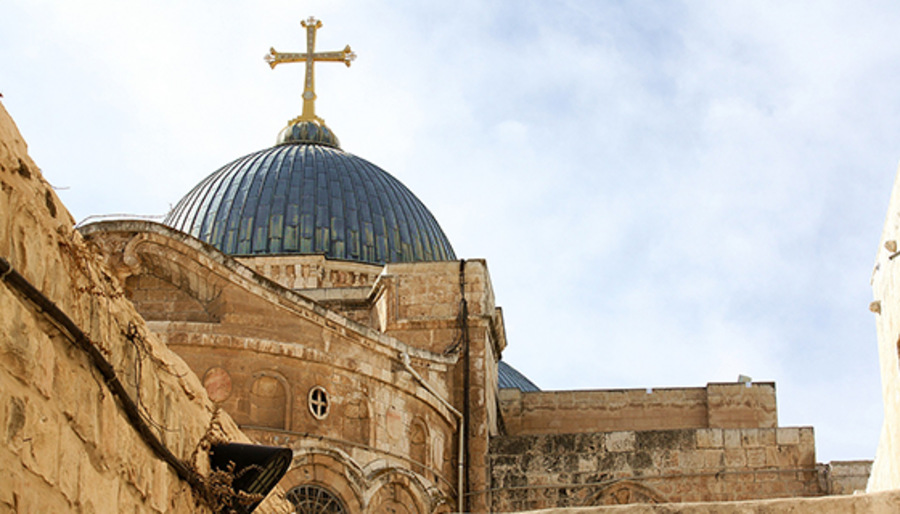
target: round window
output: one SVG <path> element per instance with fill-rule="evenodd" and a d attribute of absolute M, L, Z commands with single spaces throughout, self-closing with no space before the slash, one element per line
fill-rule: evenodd
<path fill-rule="evenodd" d="M 309 410 L 314 417 L 318 419 L 324 419 L 328 414 L 329 402 L 326 390 L 320 386 L 314 386 L 309 393 L 308 400 Z"/>

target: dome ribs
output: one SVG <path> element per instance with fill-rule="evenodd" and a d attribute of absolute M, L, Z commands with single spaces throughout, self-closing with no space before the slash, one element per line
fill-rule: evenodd
<path fill-rule="evenodd" d="M 225 253 L 239 255 L 322 254 L 329 258 L 377 264 L 455 259 L 452 247 L 432 214 L 399 180 L 365 160 L 333 147 L 309 144 L 282 144 L 235 160 L 205 178 L 176 204 L 164 222 L 213 245 Z"/>

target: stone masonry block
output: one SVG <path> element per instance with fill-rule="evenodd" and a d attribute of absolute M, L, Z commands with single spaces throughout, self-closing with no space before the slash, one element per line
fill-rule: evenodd
<path fill-rule="evenodd" d="M 765 447 L 766 459 L 766 467 L 784 467 L 784 457 L 783 453 L 779 447 Z"/>
<path fill-rule="evenodd" d="M 11 510 L 15 505 L 15 495 L 17 490 L 20 485 L 20 476 L 22 473 L 22 469 L 17 459 L 11 458 L 10 454 L 0 453 L 0 485 L 0 506 L 8 506 Z"/>
<path fill-rule="evenodd" d="M 718 469 L 724 467 L 724 455 L 723 451 L 719 450 L 702 450 L 703 460 L 703 467 L 711 469 Z"/>
<path fill-rule="evenodd" d="M 152 468 L 152 488 L 149 497 L 151 507 L 158 512 L 163 513 L 167 511 L 167 507 L 169 502 L 170 472 L 167 464 L 161 460 L 153 463 Z"/>
<path fill-rule="evenodd" d="M 778 428 L 776 431 L 776 441 L 778 445 L 796 445 L 800 443 L 800 430 L 797 428 Z"/>
<path fill-rule="evenodd" d="M 97 383 L 84 366 L 70 362 L 57 366 L 55 390 L 58 402 L 62 407 L 65 416 L 71 420 L 71 425 L 81 439 L 91 444 L 96 444 L 98 440 L 97 410 L 99 406 L 97 400 L 99 393 Z"/>
<path fill-rule="evenodd" d="M 36 513 L 69 512 L 76 511 L 72 507 L 59 492 L 44 482 L 39 478 L 26 474 L 16 494 L 16 506 L 19 513 Z"/>
<path fill-rule="evenodd" d="M 680 452 L 679 461 L 682 469 L 689 470 L 694 470 L 703 468 L 705 464 L 704 459 L 704 451 L 686 451 L 684 452 Z"/>
<path fill-rule="evenodd" d="M 747 466 L 753 468 L 761 468 L 766 466 L 766 452 L 764 448 L 750 448 L 746 450 Z"/>
<path fill-rule="evenodd" d="M 723 429 L 723 433 L 724 447 L 728 449 L 741 448 L 742 444 L 741 439 L 741 430 L 737 429 Z"/>
<path fill-rule="evenodd" d="M 82 453 L 79 477 L 79 498 L 78 503 L 83 511 L 101 514 L 116 514 L 118 510 L 118 494 L 119 480 L 111 473 L 100 473 L 93 465 L 87 453 Z"/>
<path fill-rule="evenodd" d="M 610 452 L 630 452 L 634 450 L 635 446 L 635 432 L 612 432 L 607 434 L 606 443 L 606 449 Z"/>
<path fill-rule="evenodd" d="M 696 433 L 698 448 L 722 448 L 724 444 L 723 431 L 722 429 L 698 429 Z"/>
<path fill-rule="evenodd" d="M 772 428 L 762 428 L 758 430 L 759 444 L 763 447 L 770 447 L 776 445 L 776 429 Z"/>
<path fill-rule="evenodd" d="M 37 395 L 33 395 L 27 403 L 27 420 L 23 432 L 23 441 L 27 441 L 22 456 L 22 461 L 25 467 L 44 479 L 48 484 L 56 486 L 58 476 L 58 461 L 60 430 L 60 423 L 58 414 L 50 405 Z"/>
<path fill-rule="evenodd" d="M 83 446 L 80 440 L 67 424 L 63 424 L 60 428 L 59 453 L 59 475 L 58 486 L 63 495 L 71 502 L 75 502 L 78 498 L 78 487 L 81 461 L 80 457 L 83 450 Z"/>
<path fill-rule="evenodd" d="M 593 455 L 587 454 L 578 455 L 578 472 L 591 472 L 597 470 L 597 458 Z"/>
<path fill-rule="evenodd" d="M 799 444 L 806 446 L 814 447 L 815 441 L 814 431 L 813 427 L 801 427 L 799 430 Z"/>
<path fill-rule="evenodd" d="M 746 452 L 742 449 L 724 449 L 724 461 L 726 466 L 730 468 L 742 468 L 747 465 Z"/>
<path fill-rule="evenodd" d="M 742 447 L 747 448 L 757 448 L 760 446 L 759 435 L 759 430 L 754 428 L 749 429 L 741 429 Z"/>

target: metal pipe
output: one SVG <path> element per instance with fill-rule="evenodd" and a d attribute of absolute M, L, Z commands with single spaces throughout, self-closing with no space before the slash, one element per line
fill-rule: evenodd
<path fill-rule="evenodd" d="M 467 300 L 465 291 L 466 281 L 466 259 L 460 259 L 459 264 L 460 315 L 459 313 L 461 337 L 463 356 L 463 419 L 467 421 L 471 419 L 470 403 L 471 399 L 471 373 L 470 366 L 471 356 L 469 332 L 469 317 Z M 467 470 L 464 483 L 464 490 L 468 491 L 471 485 Z M 464 462 L 468 462 L 471 456 L 467 444 L 465 448 Z M 467 499 L 465 507 L 469 507 Z"/>
<path fill-rule="evenodd" d="M 465 463 L 464 459 L 465 449 L 465 420 L 462 413 L 452 406 L 448 401 L 438 394 L 436 390 L 428 383 L 424 379 L 411 365 L 409 355 L 405 352 L 401 352 L 400 357 L 403 364 L 407 371 L 429 392 L 453 414 L 458 418 L 458 432 L 459 436 L 458 453 L 458 512 L 461 514 L 464 512 L 464 500 L 465 496 L 464 487 L 464 481 Z"/>

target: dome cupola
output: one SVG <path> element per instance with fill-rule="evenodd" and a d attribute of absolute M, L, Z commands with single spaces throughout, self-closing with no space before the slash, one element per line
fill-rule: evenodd
<path fill-rule="evenodd" d="M 329 258 L 376 264 L 445 260 L 456 258 L 448 240 L 432 214 L 416 196 L 398 180 L 374 164 L 342 150 L 336 136 L 315 113 L 313 66 L 318 61 L 344 62 L 348 67 L 355 56 L 348 46 L 340 52 L 314 52 L 315 35 L 322 22 L 311 18 L 302 23 L 307 32 L 307 53 L 281 53 L 271 49 L 265 60 L 273 67 L 281 63 L 304 62 L 306 66 L 302 114 L 289 122 L 279 135 L 275 146 L 238 158 L 207 177 L 177 203 L 163 222 L 212 245 L 227 254 L 242 256 L 256 255 L 321 254 Z"/>

